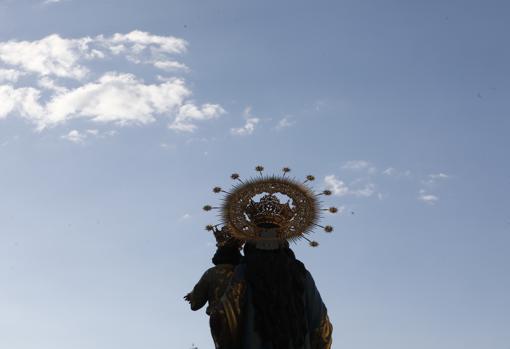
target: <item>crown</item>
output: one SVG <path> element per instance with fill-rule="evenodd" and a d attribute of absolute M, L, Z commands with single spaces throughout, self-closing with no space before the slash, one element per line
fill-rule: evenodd
<path fill-rule="evenodd" d="M 256 166 L 255 169 L 261 176 L 243 181 L 238 173 L 232 173 L 231 179 L 238 182 L 231 190 L 224 190 L 220 187 L 213 187 L 213 193 L 225 193 L 222 206 L 216 207 L 206 205 L 202 207 L 206 212 L 215 209 L 221 210 L 221 217 L 224 224 L 233 238 L 246 241 L 260 241 L 265 240 L 263 232 L 270 228 L 277 228 L 279 240 L 294 240 L 303 238 L 309 242 L 310 246 L 314 247 L 318 246 L 318 242 L 310 240 L 306 236 L 317 227 L 321 228 L 327 233 L 331 233 L 334 228 L 330 225 L 322 226 L 317 223 L 321 217 L 321 211 L 327 211 L 334 214 L 340 211 L 336 207 L 320 208 L 320 195 L 329 196 L 333 192 L 327 189 L 317 193 L 308 185 L 316 179 L 314 175 L 307 175 L 302 182 L 285 176 L 291 171 L 289 167 L 284 167 L 282 176 L 263 176 L 264 166 Z"/>
<path fill-rule="evenodd" d="M 243 243 L 243 241 L 237 239 L 232 236 L 227 226 L 225 226 L 218 228 L 219 225 L 207 225 L 206 228 L 207 231 L 212 231 L 216 240 L 216 246 L 219 247 L 231 246 L 234 247 L 240 247 Z"/>
<path fill-rule="evenodd" d="M 295 214 L 294 210 L 290 207 L 289 202 L 282 204 L 276 196 L 271 194 L 267 194 L 261 198 L 259 202 L 251 200 L 249 205 L 245 209 L 246 214 L 250 220 L 257 226 L 262 228 L 281 227 L 286 226 Z"/>

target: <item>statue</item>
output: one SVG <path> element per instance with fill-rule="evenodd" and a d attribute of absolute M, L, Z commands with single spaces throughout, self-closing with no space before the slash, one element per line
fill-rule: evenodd
<path fill-rule="evenodd" d="M 318 243 L 305 237 L 315 227 L 321 227 L 329 234 L 334 230 L 330 225 L 321 226 L 317 223 L 320 211 L 318 196 L 332 194 L 328 189 L 316 195 L 306 183 L 315 180 L 310 174 L 303 183 L 284 177 L 291 169 L 283 168 L 284 175 L 279 177 L 266 177 L 262 176 L 263 166 L 257 166 L 256 170 L 261 174 L 260 178 L 242 181 L 237 173 L 230 177 L 241 182 L 228 192 L 218 187 L 213 188 L 214 193 L 226 193 L 221 209 L 223 221 L 232 237 L 246 242 L 244 249 L 244 257 L 234 270 L 228 286 L 219 300 L 210 310 L 210 326 L 216 349 L 330 349 L 332 341 L 332 326 L 329 320 L 328 313 L 311 275 L 289 247 L 288 241 L 294 241 L 302 238 L 307 240 L 312 247 L 317 247 Z M 323 209 L 335 214 L 338 210 L 335 207 Z M 206 205 L 203 209 L 207 211 L 219 208 Z"/>
<path fill-rule="evenodd" d="M 215 226 L 207 226 L 206 229 L 214 232 L 217 243 L 216 242 L 217 249 L 215 254 L 212 259 L 214 266 L 208 269 L 202 276 L 191 292 L 186 295 L 184 299 L 189 302 L 192 310 L 195 311 L 201 309 L 207 302 L 206 314 L 209 315 L 211 311 L 217 303 L 228 285 L 233 274 L 234 269 L 238 264 L 241 258 L 240 249 L 242 245 L 242 241 L 232 238 L 228 232 L 227 226 L 220 229 Z"/>

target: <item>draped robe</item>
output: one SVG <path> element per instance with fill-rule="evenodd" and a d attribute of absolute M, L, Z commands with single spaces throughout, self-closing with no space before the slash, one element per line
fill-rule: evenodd
<path fill-rule="evenodd" d="M 190 294 L 190 301 L 191 309 L 195 311 L 203 307 L 207 303 L 206 313 L 210 315 L 211 311 L 219 301 L 228 286 L 234 271 L 235 266 L 231 264 L 220 264 L 208 269 L 202 276 L 199 281 L 195 286 Z"/>
<path fill-rule="evenodd" d="M 210 318 L 211 330 L 216 349 L 272 349 L 272 344 L 263 342 L 255 330 L 255 321 L 251 290 L 244 277 L 247 265 L 241 264 L 236 269 L 228 287 L 218 303 L 212 311 Z M 304 297 L 307 328 L 304 345 L 299 348 L 293 348 L 289 339 L 289 349 L 330 349 L 332 342 L 332 326 L 328 317 L 327 310 L 317 289 L 310 273 L 306 270 L 305 283 L 305 292 Z"/>

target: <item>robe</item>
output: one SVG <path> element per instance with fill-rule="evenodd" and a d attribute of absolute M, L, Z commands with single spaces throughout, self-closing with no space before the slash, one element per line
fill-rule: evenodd
<path fill-rule="evenodd" d="M 272 349 L 272 344 L 263 342 L 255 330 L 254 308 L 251 299 L 251 290 L 244 277 L 246 266 L 241 264 L 236 269 L 229 286 L 221 299 L 211 313 L 210 320 L 211 331 L 216 349 Z M 290 340 L 288 349 L 330 349 L 332 342 L 332 326 L 328 317 L 327 310 L 317 289 L 310 273 L 306 270 L 305 281 L 305 292 L 304 296 L 306 319 L 308 330 L 305 337 L 304 345 L 299 348 L 292 347 Z"/>
<path fill-rule="evenodd" d="M 229 264 L 220 264 L 208 269 L 203 275 L 190 294 L 190 304 L 193 311 L 199 310 L 201 308 L 207 303 L 206 313 L 210 315 L 211 311 L 219 301 L 228 286 L 234 271 L 235 265 Z"/>

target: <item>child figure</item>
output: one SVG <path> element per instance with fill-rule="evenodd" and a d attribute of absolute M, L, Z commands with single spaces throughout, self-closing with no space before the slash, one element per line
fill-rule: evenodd
<path fill-rule="evenodd" d="M 231 237 L 226 226 L 220 230 L 215 227 L 208 226 L 208 230 L 212 230 L 215 236 L 217 249 L 212 261 L 215 266 L 208 269 L 203 275 L 190 293 L 183 298 L 189 302 L 192 310 L 195 311 L 201 309 L 207 302 L 206 314 L 210 315 L 211 311 L 218 302 L 228 285 L 233 274 L 235 268 L 239 263 L 242 257 L 240 250 L 243 242 Z"/>

